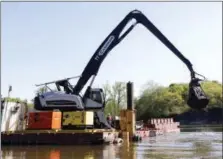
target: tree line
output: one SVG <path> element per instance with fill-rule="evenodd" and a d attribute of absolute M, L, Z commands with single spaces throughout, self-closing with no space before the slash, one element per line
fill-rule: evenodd
<path fill-rule="evenodd" d="M 222 83 L 215 81 L 207 81 L 201 82 L 201 85 L 207 95 L 210 99 L 209 104 L 205 110 L 201 111 L 192 110 L 187 104 L 188 92 L 189 87 L 187 83 L 173 83 L 166 87 L 158 84 L 152 81 L 151 81 L 144 85 L 143 89 L 138 97 L 135 97 L 134 102 L 136 113 L 137 120 L 142 120 L 146 121 L 151 118 L 157 118 L 174 117 L 177 121 L 182 120 L 190 122 L 193 121 L 204 120 L 217 121 L 222 120 L 223 111 L 222 100 Z M 108 84 L 104 85 L 104 90 L 106 94 L 106 103 L 105 112 L 114 115 L 119 115 L 119 110 L 127 107 L 126 98 L 126 83 L 122 82 L 117 82 L 112 85 Z"/>
<path fill-rule="evenodd" d="M 180 120 L 188 122 L 196 121 L 209 120 L 213 116 L 217 116 L 217 120 L 222 120 L 222 113 L 223 109 L 222 104 L 222 83 L 215 81 L 206 81 L 201 83 L 201 85 L 207 95 L 210 99 L 210 102 L 205 110 L 201 111 L 192 110 L 187 104 L 188 92 L 188 88 L 189 90 L 188 84 L 182 83 L 175 83 L 171 84 L 167 87 L 161 86 L 157 84 L 152 83 L 148 83 L 142 93 L 137 99 L 135 103 L 136 108 L 137 112 L 137 119 L 146 121 L 148 118 L 163 117 L 173 117 L 179 121 Z M 219 112 L 216 115 L 216 111 Z"/>

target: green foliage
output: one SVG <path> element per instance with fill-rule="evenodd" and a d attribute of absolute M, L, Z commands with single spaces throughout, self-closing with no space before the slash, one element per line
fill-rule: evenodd
<path fill-rule="evenodd" d="M 7 100 L 9 102 L 23 102 L 26 101 L 19 98 L 14 98 L 8 97 L 10 98 L 7 97 L 3 99 Z"/>
<path fill-rule="evenodd" d="M 54 87 L 49 88 L 51 87 L 41 86 L 43 87 L 39 87 L 35 92 L 37 94 L 41 94 L 51 91 L 57 91 L 57 89 L 58 88 Z"/>
<path fill-rule="evenodd" d="M 22 102 L 27 103 L 28 107 L 33 107 L 33 103 L 28 103 L 26 99 L 23 100 L 19 98 L 8 97 L 10 98 L 6 97 L 5 98 L 4 97 L 5 101 L 12 102 Z"/>
<path fill-rule="evenodd" d="M 218 107 L 222 107 L 222 93 L 223 95 L 222 88 L 222 84 L 216 81 L 206 81 L 208 82 L 203 82 L 202 85 L 202 87 L 207 95 L 210 99 L 209 105 L 208 106 L 209 108 Z"/>
<path fill-rule="evenodd" d="M 38 88 L 39 89 L 35 92 L 37 93 L 41 93 L 40 94 L 47 92 L 47 87 L 42 87 Z"/>
<path fill-rule="evenodd" d="M 109 85 L 107 82 L 103 87 L 103 88 L 105 95 L 106 105 L 105 110 L 105 114 L 111 113 L 109 114 L 116 116 L 114 115 L 119 115 L 120 110 L 126 107 L 126 84 L 123 82 L 116 82 L 112 85 Z"/>
<path fill-rule="evenodd" d="M 135 104 L 137 112 L 137 120 L 148 120 L 149 118 L 156 117 L 163 117 L 172 116 L 183 113 L 191 109 L 186 105 L 186 103 L 188 95 L 188 84 L 181 83 L 177 84 L 175 83 L 168 86 L 170 87 L 163 87 L 156 84 L 152 82 L 145 87 L 140 96 L 135 102 Z M 222 107 L 222 84 L 218 82 L 214 81 L 206 81 L 202 83 L 201 82 L 202 87 L 210 99 L 210 102 L 208 106 L 209 109 L 215 107 Z"/>
<path fill-rule="evenodd" d="M 185 105 L 182 95 L 184 93 L 184 89 L 183 87 L 179 87 L 176 85 L 170 85 L 172 86 L 166 88 L 164 87 L 159 86 L 153 87 L 146 87 L 142 94 L 136 102 L 137 117 L 141 120 L 146 119 L 153 117 L 164 117 L 179 113 L 186 110 L 187 108 Z"/>
<path fill-rule="evenodd" d="M 47 87 L 43 86 L 44 87 L 40 87 L 36 90 L 36 94 L 41 94 L 46 92 L 49 91 Z"/>

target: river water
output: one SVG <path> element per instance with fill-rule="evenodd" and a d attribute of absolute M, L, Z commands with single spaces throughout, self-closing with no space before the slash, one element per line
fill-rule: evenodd
<path fill-rule="evenodd" d="M 3 159 L 120 159 L 142 159 L 146 158 L 151 159 L 213 159 L 222 159 L 222 127 L 219 132 L 214 130 L 206 128 L 201 129 L 192 128 L 194 129 L 182 129 L 180 133 L 173 133 L 165 135 L 154 137 L 148 138 L 140 142 L 136 143 L 124 143 L 117 145 L 106 145 L 76 146 L 16 146 L 2 146 L 1 157 Z"/>

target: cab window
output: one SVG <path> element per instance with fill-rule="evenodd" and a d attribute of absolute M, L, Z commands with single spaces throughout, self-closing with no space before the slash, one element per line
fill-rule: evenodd
<path fill-rule="evenodd" d="M 93 91 L 91 94 L 92 101 L 93 100 L 97 102 L 102 103 L 103 103 L 103 98 L 102 100 L 101 92 L 97 91 Z"/>

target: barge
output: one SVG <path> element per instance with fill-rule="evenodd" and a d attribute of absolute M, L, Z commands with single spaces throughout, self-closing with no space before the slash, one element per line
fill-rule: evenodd
<path fill-rule="evenodd" d="M 28 112 L 25 104 L 19 103 L 14 103 L 8 104 L 7 113 L 6 110 L 3 114 L 3 118 L 1 126 L 1 141 L 2 145 L 67 145 L 90 144 L 117 143 L 124 141 L 139 141 L 145 137 L 152 137 L 156 136 L 161 135 L 168 132 L 179 132 L 179 123 L 175 122 L 171 118 L 167 119 L 153 119 L 149 120 L 147 124 L 141 124 L 137 125 L 136 120 L 136 112 L 133 105 L 133 94 L 132 83 L 129 82 L 127 85 L 127 109 L 120 110 L 119 128 L 107 128 L 107 129 L 95 127 L 94 120 L 94 111 L 61 111 L 57 110 L 49 111 L 36 111 Z"/>

